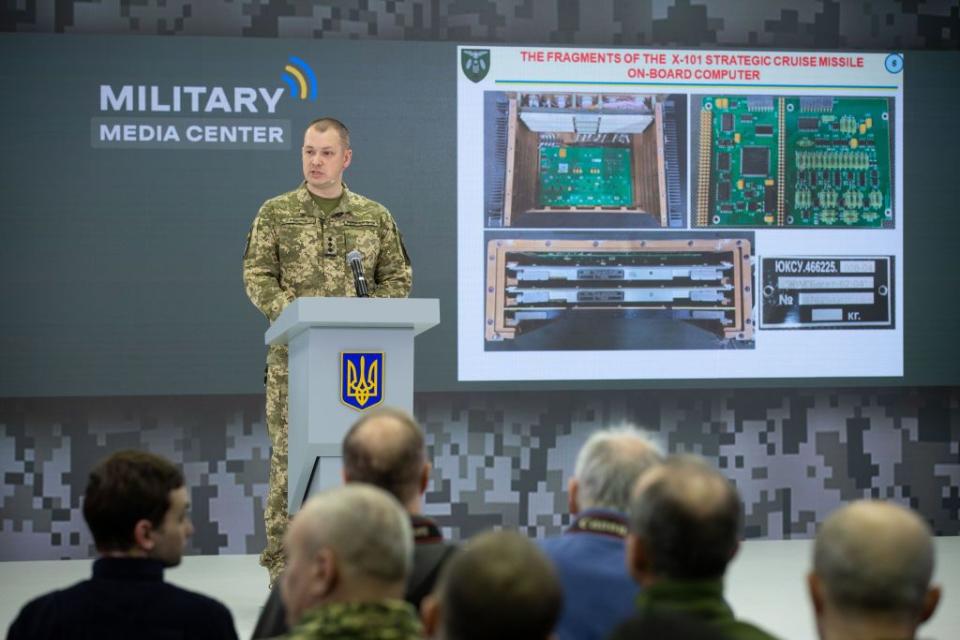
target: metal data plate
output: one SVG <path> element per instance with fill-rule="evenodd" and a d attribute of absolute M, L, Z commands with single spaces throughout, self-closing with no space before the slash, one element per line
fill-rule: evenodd
<path fill-rule="evenodd" d="M 761 269 L 762 296 L 760 329 L 875 328 L 893 328 L 892 256 L 804 257 L 763 257 Z"/>

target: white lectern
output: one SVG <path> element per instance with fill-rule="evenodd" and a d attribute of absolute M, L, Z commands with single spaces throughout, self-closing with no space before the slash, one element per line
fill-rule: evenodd
<path fill-rule="evenodd" d="M 311 492 L 341 484 L 341 442 L 348 428 L 365 411 L 375 406 L 389 405 L 413 413 L 414 337 L 439 323 L 439 302 L 435 299 L 347 298 L 318 298 L 298 298 L 288 305 L 264 335 L 266 344 L 287 344 L 289 349 L 288 408 L 288 509 L 292 516 Z M 341 388 L 349 376 L 354 394 L 345 398 Z"/>

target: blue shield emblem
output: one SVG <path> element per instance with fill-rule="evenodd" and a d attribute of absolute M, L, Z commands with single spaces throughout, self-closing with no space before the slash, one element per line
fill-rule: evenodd
<path fill-rule="evenodd" d="M 383 365 L 384 356 L 383 352 L 341 352 L 341 383 L 340 400 L 345 404 L 361 411 L 372 407 L 380 403 L 383 398 Z"/>

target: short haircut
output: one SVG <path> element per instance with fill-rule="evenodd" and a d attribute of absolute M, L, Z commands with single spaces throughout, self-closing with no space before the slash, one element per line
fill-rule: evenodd
<path fill-rule="evenodd" d="M 655 575 L 682 580 L 721 578 L 737 547 L 742 518 L 741 502 L 735 487 L 724 477 L 699 458 L 691 456 L 671 456 L 663 464 L 639 480 L 637 493 L 633 497 L 628 514 L 630 531 L 643 541 L 650 557 L 651 569 Z"/>
<path fill-rule="evenodd" d="M 934 569 L 934 546 L 929 526 L 910 510 L 892 503 L 868 501 L 859 501 L 835 511 L 824 522 L 815 541 L 813 559 L 814 573 L 821 579 L 827 599 L 840 611 L 865 614 L 887 613 L 915 616 L 922 612 Z"/>
<path fill-rule="evenodd" d="M 424 433 L 412 416 L 401 410 L 386 407 L 369 412 L 355 422 L 348 431 L 342 443 L 342 455 L 344 471 L 350 482 L 361 482 L 374 485 L 390 493 L 404 504 L 418 494 L 421 470 L 426 461 Z M 400 432 L 385 438 L 365 438 L 364 427 L 381 420 L 392 420 L 400 425 Z"/>
<path fill-rule="evenodd" d="M 489 532 L 476 536 L 447 563 L 436 589 L 441 605 L 441 622 L 446 640 L 535 640 L 547 638 L 556 624 L 562 608 L 562 591 L 556 572 L 549 560 L 533 542 L 517 533 L 508 531 Z"/>
<path fill-rule="evenodd" d="M 134 529 L 137 522 L 144 519 L 149 520 L 154 527 L 159 527 L 170 507 L 170 492 L 184 486 L 184 478 L 180 469 L 162 457 L 143 451 L 125 450 L 114 453 L 96 465 L 90 473 L 83 503 L 83 514 L 99 551 L 126 551 L 135 546 Z"/>
<path fill-rule="evenodd" d="M 378 488 L 362 484 L 349 484 L 319 493 L 305 503 L 297 517 L 305 519 L 303 544 L 312 550 L 327 547 L 331 548 L 347 574 L 374 580 L 387 584 L 404 583 L 411 570 L 413 553 L 413 535 L 409 516 L 401 507 L 395 498 Z"/>
<path fill-rule="evenodd" d="M 594 431 L 579 452 L 576 462 L 575 475 L 579 484 L 578 500 L 582 509 L 593 508 L 606 508 L 626 513 L 637 478 L 646 470 L 662 461 L 662 457 L 656 445 L 647 435 L 633 427 L 624 427 Z"/>
<path fill-rule="evenodd" d="M 348 128 L 340 121 L 331 117 L 323 117 L 313 120 L 308 124 L 307 129 L 312 128 L 322 133 L 330 129 L 334 129 L 338 134 L 344 149 L 350 149 L 350 136 Z"/>

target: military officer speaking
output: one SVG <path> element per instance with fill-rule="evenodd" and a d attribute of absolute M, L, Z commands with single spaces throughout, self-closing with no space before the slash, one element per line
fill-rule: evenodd
<path fill-rule="evenodd" d="M 261 207 L 251 226 L 243 259 L 243 276 L 246 292 L 253 303 L 272 323 L 295 298 L 321 296 L 343 297 L 356 296 L 354 280 L 346 255 L 355 250 L 362 254 L 363 270 L 370 285 L 369 294 L 375 297 L 407 297 L 411 289 L 412 270 L 401 236 L 389 211 L 381 204 L 350 191 L 342 181 L 343 172 L 352 162 L 349 132 L 341 122 L 332 118 L 320 118 L 310 123 L 305 131 L 302 155 L 303 182 L 297 189 L 267 200 Z M 282 539 L 288 523 L 287 506 L 287 461 L 288 443 L 287 410 L 288 355 L 286 346 L 272 346 L 268 348 L 266 386 L 266 420 L 272 446 L 268 496 L 264 512 L 267 543 L 259 562 L 269 570 L 271 586 L 275 584 L 284 567 Z"/>

